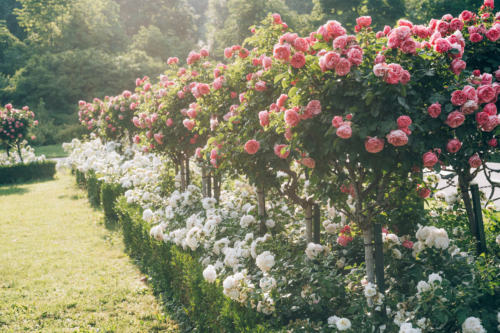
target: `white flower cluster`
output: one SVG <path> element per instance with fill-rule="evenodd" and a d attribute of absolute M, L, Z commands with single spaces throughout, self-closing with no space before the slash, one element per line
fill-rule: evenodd
<path fill-rule="evenodd" d="M 462 325 L 462 332 L 465 333 L 485 333 L 486 331 L 481 324 L 481 323 L 480 319 L 473 317 L 468 317 Z"/>
<path fill-rule="evenodd" d="M 420 227 L 416 234 L 418 242 L 414 243 L 413 250 L 413 256 L 416 257 L 418 253 L 422 251 L 426 248 L 434 247 L 438 249 L 446 250 L 449 246 L 450 242 L 447 232 L 443 229 L 439 229 L 433 226 L 428 226 L 424 227 Z"/>
<path fill-rule="evenodd" d="M 322 252 L 328 253 L 329 248 L 327 246 L 323 246 L 319 244 L 309 243 L 305 251 L 306 255 L 307 255 L 308 259 L 313 259 L 315 258 Z"/>
<path fill-rule="evenodd" d="M 1 154 L 0 155 L 0 166 L 4 166 L 13 165 L 21 163 L 25 163 L 42 162 L 46 160 L 45 155 L 35 156 L 34 150 L 31 146 L 27 145 L 27 141 L 23 141 L 20 146 L 22 161 L 20 157 L 17 149 L 11 149 L 8 156 L 6 152 Z"/>
<path fill-rule="evenodd" d="M 365 284 L 364 285 L 364 294 L 367 299 L 369 305 L 382 305 L 385 296 L 379 292 L 378 291 L 375 285 L 369 282 Z"/>
<path fill-rule="evenodd" d="M 327 321 L 330 328 L 331 327 L 336 327 L 339 331 L 343 331 L 351 328 L 351 323 L 349 319 L 345 318 L 340 318 L 336 316 L 330 316 Z"/>
<path fill-rule="evenodd" d="M 339 224 L 341 223 L 333 223 L 333 222 L 329 220 L 325 220 L 323 223 L 323 227 L 324 227 L 326 232 L 330 234 L 334 234 L 337 230 L 341 229 L 343 227 Z M 333 214 L 335 214 L 335 211 L 333 211 Z"/>

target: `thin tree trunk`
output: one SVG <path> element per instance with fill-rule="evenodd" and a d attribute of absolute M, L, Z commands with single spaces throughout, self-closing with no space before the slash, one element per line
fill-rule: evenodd
<path fill-rule="evenodd" d="M 258 204 L 258 214 L 261 218 L 261 222 L 259 228 L 259 232 L 260 236 L 264 236 L 266 234 L 267 230 L 265 222 L 266 218 L 265 199 L 264 192 L 264 188 L 262 185 L 262 188 L 258 188 L 257 190 Z"/>
<path fill-rule="evenodd" d="M 19 157 L 22 163 L 24 163 L 21 152 L 20 145 L 18 142 L 17 145 Z"/>
<path fill-rule="evenodd" d="M 220 185 L 219 176 L 214 175 L 214 197 L 216 200 L 218 205 L 220 202 Z"/>
<path fill-rule="evenodd" d="M 375 267 L 374 252 L 372 236 L 373 232 L 371 226 L 363 230 L 363 234 L 365 250 L 365 262 L 367 274 L 367 281 L 374 284 L 375 282 Z"/>
<path fill-rule="evenodd" d="M 185 171 L 183 158 L 181 155 L 180 160 L 180 167 L 181 185 L 181 192 L 185 192 Z"/>
<path fill-rule="evenodd" d="M 305 211 L 306 231 L 306 243 L 308 244 L 312 242 L 312 205 L 309 203 L 307 203 L 307 206 L 305 207 Z"/>
<path fill-rule="evenodd" d="M 476 237 L 476 226 L 474 213 L 472 203 L 470 196 L 469 191 L 470 182 L 467 181 L 464 176 L 463 176 L 459 174 L 459 186 L 461 190 L 465 208 L 466 210 L 469 222 L 469 226 L 471 234 L 475 237 Z"/>
<path fill-rule="evenodd" d="M 204 198 L 208 197 L 207 192 L 207 175 L 206 168 L 203 167 L 202 170 L 202 192 L 203 198 Z"/>
<path fill-rule="evenodd" d="M 7 157 L 10 157 L 9 148 L 9 147 L 6 142 L 4 142 L 5 150 L 6 148 Z"/>
<path fill-rule="evenodd" d="M 211 172 L 210 171 L 207 175 L 206 182 L 207 180 L 207 197 L 212 197 L 212 190 L 211 186 L 212 188 L 211 180 L 212 180 L 211 176 Z"/>
<path fill-rule="evenodd" d="M 186 186 L 189 186 L 190 184 L 190 165 L 189 158 L 186 158 Z"/>

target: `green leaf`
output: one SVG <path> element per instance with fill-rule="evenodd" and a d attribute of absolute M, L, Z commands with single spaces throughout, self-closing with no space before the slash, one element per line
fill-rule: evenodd
<path fill-rule="evenodd" d="M 289 90 L 288 95 L 288 96 L 292 97 L 293 96 L 297 93 L 298 89 L 295 87 L 293 87 Z"/>
<path fill-rule="evenodd" d="M 212 137 L 208 139 L 207 144 L 208 145 L 212 144 L 216 139 L 215 137 Z"/>
<path fill-rule="evenodd" d="M 281 80 L 285 75 L 286 74 L 280 74 L 278 75 L 274 78 L 274 82 L 275 84 Z"/>
<path fill-rule="evenodd" d="M 356 107 L 353 107 L 349 108 L 349 111 L 352 112 L 357 112 L 358 110 L 358 108 Z"/>
<path fill-rule="evenodd" d="M 451 112 L 454 108 L 453 104 L 446 104 L 445 109 L 447 112 Z"/>
<path fill-rule="evenodd" d="M 399 97 L 397 98 L 400 105 L 404 107 L 406 106 L 405 99 L 405 98 L 401 96 L 397 96 Z"/>
<path fill-rule="evenodd" d="M 377 117 L 379 114 L 379 110 L 378 108 L 373 108 L 371 111 L 371 115 L 372 113 L 373 117 Z"/>
<path fill-rule="evenodd" d="M 374 95 L 370 92 L 369 93 L 368 92 L 366 96 L 365 94 L 365 98 L 366 98 L 365 102 L 367 106 L 370 105 L 373 99 Z"/>
<path fill-rule="evenodd" d="M 472 155 L 473 153 L 473 149 L 472 148 L 468 148 L 467 150 L 466 148 L 465 155 Z"/>
<path fill-rule="evenodd" d="M 405 87 L 400 83 L 401 87 L 401 95 L 405 97 L 407 96 Z"/>

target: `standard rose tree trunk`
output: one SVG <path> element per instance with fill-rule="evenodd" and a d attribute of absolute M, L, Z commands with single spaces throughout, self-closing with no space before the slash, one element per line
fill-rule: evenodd
<path fill-rule="evenodd" d="M 367 281 L 371 283 L 375 283 L 375 266 L 374 253 L 373 240 L 372 242 L 373 236 L 372 227 L 370 227 L 363 229 L 363 235 L 365 251 L 365 262 L 367 273 Z"/>
<path fill-rule="evenodd" d="M 184 192 L 186 187 L 185 178 L 185 170 L 184 163 L 182 155 L 180 157 L 180 167 L 181 185 L 181 192 Z"/>
<path fill-rule="evenodd" d="M 266 224 L 265 226 L 266 214 L 265 201 L 264 190 L 263 185 L 262 187 L 257 189 L 258 207 L 258 214 L 261 220 L 260 222 L 259 231 L 260 236 L 264 236 L 267 231 Z"/>
<path fill-rule="evenodd" d="M 24 163 L 21 152 L 20 144 L 18 141 L 17 145 L 19 157 L 22 163 Z"/>
<path fill-rule="evenodd" d="M 312 236 L 312 204 L 307 204 L 305 208 L 305 212 L 306 232 L 306 240 L 307 244 L 311 243 L 313 241 Z"/>
<path fill-rule="evenodd" d="M 203 198 L 204 198 L 208 197 L 207 190 L 207 174 L 206 169 L 204 166 L 202 169 L 202 192 Z"/>
<path fill-rule="evenodd" d="M 461 190 L 465 208 L 468 217 L 470 233 L 476 238 L 476 226 L 474 213 L 471 198 L 469 193 L 470 183 L 477 173 L 477 170 L 472 176 L 468 170 L 462 172 L 458 172 L 459 180 L 459 186 Z"/>

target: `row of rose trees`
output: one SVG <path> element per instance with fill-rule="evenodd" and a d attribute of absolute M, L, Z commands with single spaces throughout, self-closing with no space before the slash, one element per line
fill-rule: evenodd
<path fill-rule="evenodd" d="M 458 18 L 447 15 L 424 26 L 401 19 L 395 27 L 387 26 L 380 32 L 371 31 L 371 17 L 359 17 L 354 35 L 349 35 L 339 22 L 329 21 L 308 36 L 299 36 L 289 31 L 278 14 L 270 15 L 261 26 L 251 27 L 253 35 L 242 44 L 225 48 L 225 62 L 209 62 L 209 50 L 189 53 L 186 67 L 180 67 L 178 58 L 169 58 L 170 69 L 155 82 L 147 77 L 137 79 L 135 92 L 125 91 L 121 95 L 96 99 L 92 103 L 80 102 L 80 122 L 106 141 L 126 138 L 147 151 L 168 155 L 181 173 L 183 190 L 189 182 L 189 159 L 194 156 L 206 173 L 214 173 L 216 190 L 222 175 L 229 178 L 243 175 L 258 188 L 260 217 L 265 216 L 264 193 L 271 189 L 304 209 L 308 244 L 312 239 L 312 207 L 317 202 L 330 202 L 362 231 L 365 244 L 365 260 L 369 282 L 375 282 L 372 237 L 373 222 L 409 199 L 416 206 L 421 205 L 416 194 L 425 199 L 430 192 L 421 179 L 421 170 L 439 172 L 444 166 L 458 173 L 472 233 L 476 234 L 472 206 L 468 192 L 469 185 L 497 145 L 498 121 L 496 102 L 500 89 L 498 72 L 488 73 L 500 64 L 500 58 L 492 56 L 500 46 L 500 17 L 492 14 L 493 4 L 488 1 L 477 15 L 465 10 Z M 338 241 L 345 245 L 352 238 L 342 234 Z M 266 233 L 265 224 L 261 223 L 261 232 Z"/>
<path fill-rule="evenodd" d="M 20 110 L 13 108 L 12 104 L 8 104 L 3 108 L 0 107 L 0 140 L 3 144 L 8 157 L 12 148 L 17 148 L 19 156 L 22 162 L 21 143 L 28 137 L 31 126 L 38 124 L 38 121 L 34 120 L 34 113 L 26 106 Z M 33 135 L 31 139 L 36 139 Z"/>

